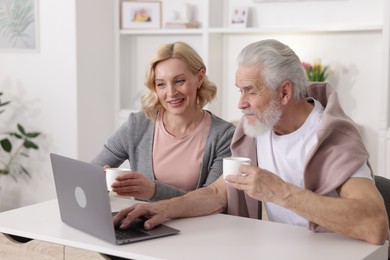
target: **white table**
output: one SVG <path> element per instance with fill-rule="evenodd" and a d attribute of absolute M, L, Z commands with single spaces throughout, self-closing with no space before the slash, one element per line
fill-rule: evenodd
<path fill-rule="evenodd" d="M 220 214 L 210 216 L 175 220 L 165 223 L 182 231 L 177 235 L 124 245 L 113 245 L 75 229 L 61 222 L 56 199 L 34 205 L 0 213 L 0 233 L 10 234 L 98 252 L 118 256 L 135 259 L 222 259 L 292 259 L 309 260 L 316 259 L 333 260 L 340 259 L 344 260 L 371 259 L 387 259 L 388 242 L 380 246 L 371 244 L 332 233 L 313 233 L 305 228 Z M 112 210 L 118 210 L 133 203 L 133 200 L 115 197 L 111 197 Z"/>

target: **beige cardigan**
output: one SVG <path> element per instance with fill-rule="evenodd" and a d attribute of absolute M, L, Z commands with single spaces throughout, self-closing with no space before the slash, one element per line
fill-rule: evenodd
<path fill-rule="evenodd" d="M 336 91 L 327 83 L 319 83 L 310 83 L 307 88 L 307 96 L 312 97 L 320 102 L 324 107 L 323 119 L 320 128 L 317 133 L 318 138 L 318 142 L 309 153 L 306 159 L 304 174 L 304 187 L 309 190 L 321 195 L 325 195 L 334 190 L 344 183 L 351 175 L 365 163 L 368 162 L 369 155 L 365 148 L 356 125 L 343 111 L 339 103 Z M 258 218 L 258 201 L 252 198 L 244 192 L 228 186 L 228 205 L 227 210 L 228 214 L 253 218 Z M 257 155 L 255 138 L 248 137 L 244 133 L 241 120 L 234 134 L 231 146 L 232 156 L 238 156 L 249 157 L 252 161 L 252 165 L 257 166 Z M 310 223 L 309 229 L 318 231 L 323 230 L 314 223 Z"/>

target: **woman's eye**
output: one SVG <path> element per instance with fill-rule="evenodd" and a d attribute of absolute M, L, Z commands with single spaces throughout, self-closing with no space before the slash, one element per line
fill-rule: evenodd
<path fill-rule="evenodd" d="M 175 80 L 177 81 L 174 83 L 178 84 L 182 84 L 186 81 L 183 79 L 179 80 Z"/>
<path fill-rule="evenodd" d="M 165 84 L 163 83 L 155 83 L 155 86 L 161 89 L 165 87 Z"/>

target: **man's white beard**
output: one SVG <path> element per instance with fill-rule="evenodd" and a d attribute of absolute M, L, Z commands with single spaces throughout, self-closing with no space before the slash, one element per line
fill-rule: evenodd
<path fill-rule="evenodd" d="M 247 136 L 254 137 L 261 135 L 271 130 L 276 124 L 280 119 L 281 115 L 281 111 L 280 106 L 275 97 L 271 101 L 269 106 L 263 113 L 259 114 L 256 113 L 250 109 L 244 109 L 241 111 L 245 114 L 252 114 L 256 116 L 256 122 L 252 125 L 248 124 L 248 119 L 244 116 L 244 122 L 243 126 L 244 132 Z"/>

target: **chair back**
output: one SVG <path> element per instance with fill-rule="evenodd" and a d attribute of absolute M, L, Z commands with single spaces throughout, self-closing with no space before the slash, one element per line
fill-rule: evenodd
<path fill-rule="evenodd" d="M 375 178 L 375 184 L 377 188 L 381 194 L 383 198 L 385 203 L 386 209 L 389 219 L 389 224 L 390 222 L 390 179 L 386 178 L 385 177 L 376 175 Z"/>

